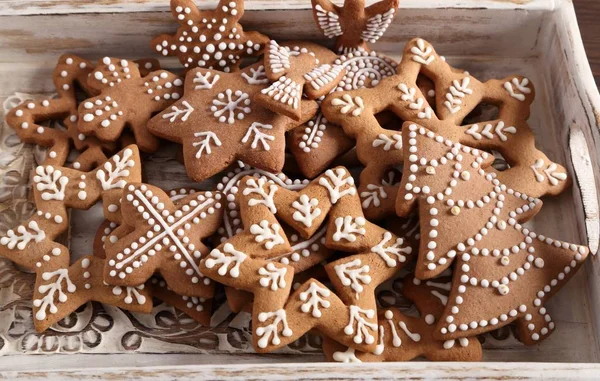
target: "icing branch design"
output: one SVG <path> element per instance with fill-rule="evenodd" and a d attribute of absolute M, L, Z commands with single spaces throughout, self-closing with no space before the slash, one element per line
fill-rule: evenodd
<path fill-rule="evenodd" d="M 369 274 L 370 267 L 367 265 L 362 265 L 361 259 L 355 259 L 353 261 L 334 266 L 337 275 L 344 286 L 349 286 L 359 295 L 364 289 L 363 284 L 367 284 L 371 283 L 371 277 Z"/>
<path fill-rule="evenodd" d="M 319 184 L 325 187 L 329 192 L 330 200 L 332 204 L 336 204 L 340 199 L 347 195 L 354 196 L 356 193 L 356 189 L 354 186 L 354 178 L 343 168 L 336 168 L 335 170 L 329 169 L 325 172 L 325 176 L 319 177 Z M 347 189 L 341 189 L 347 185 Z"/>
<path fill-rule="evenodd" d="M 198 147 L 197 151 L 195 155 L 196 158 L 201 158 L 203 153 L 206 153 L 206 155 L 210 155 L 212 152 L 211 140 L 217 147 L 223 146 L 217 135 L 213 132 L 208 131 L 206 132 L 202 132 L 194 133 L 194 137 L 201 138 L 199 141 L 192 143 L 193 147 Z"/>
<path fill-rule="evenodd" d="M 43 284 L 39 286 L 38 291 L 43 297 L 40 299 L 33 299 L 33 305 L 38 308 L 35 319 L 42 320 L 46 318 L 47 311 L 52 314 L 54 314 L 59 310 L 55 303 L 55 299 L 57 296 L 58 301 L 62 303 L 67 302 L 68 298 L 67 294 L 63 290 L 63 280 L 66 287 L 65 291 L 69 293 L 73 293 L 76 291 L 76 287 L 69 277 L 68 269 L 64 268 L 49 272 L 45 272 L 40 276 L 43 280 L 48 281 L 56 277 L 53 283 Z"/>
<path fill-rule="evenodd" d="M 311 281 L 309 288 L 299 294 L 299 299 L 304 302 L 301 306 L 301 311 L 305 313 L 310 313 L 312 308 L 312 316 L 319 319 L 322 315 L 321 307 L 325 309 L 329 308 L 331 304 L 326 298 L 330 298 L 331 292 L 329 289 L 320 287 L 317 283 Z"/>
<path fill-rule="evenodd" d="M 531 89 L 528 86 L 530 81 L 526 78 L 520 79 L 515 77 L 510 81 L 504 82 L 504 87 L 510 96 L 522 102 L 525 101 L 526 97 L 525 95 L 531 93 Z"/>
<path fill-rule="evenodd" d="M 258 274 L 264 277 L 260 279 L 260 285 L 265 288 L 269 287 L 273 291 L 277 291 L 278 289 L 282 289 L 286 287 L 285 276 L 287 272 L 287 267 L 277 267 L 273 262 L 269 262 L 266 266 L 259 269 Z"/>
<path fill-rule="evenodd" d="M 319 90 L 324 87 L 333 83 L 338 83 L 341 76 L 345 73 L 345 68 L 341 65 L 335 65 L 325 64 L 315 68 L 310 72 L 304 74 L 304 78 L 315 90 Z"/>
<path fill-rule="evenodd" d="M 462 105 L 462 100 L 467 94 L 470 95 L 474 92 L 468 87 L 470 83 L 470 78 L 467 76 L 462 79 L 462 81 L 454 80 L 450 86 L 449 91 L 446 95 L 447 100 L 443 103 L 449 111 L 454 114 L 460 111 L 460 105 Z"/>
<path fill-rule="evenodd" d="M 415 45 L 409 51 L 415 55 L 412 58 L 414 61 L 424 65 L 428 65 L 435 60 L 435 56 L 432 54 L 433 50 L 431 46 L 427 46 L 424 40 L 418 38 Z"/>
<path fill-rule="evenodd" d="M 63 176 L 61 171 L 51 166 L 38 166 L 36 169 L 36 175 L 33 179 L 37 190 L 41 192 L 41 196 L 43 200 L 55 200 L 62 201 L 65 197 L 65 189 L 69 179 L 65 176 Z"/>
<path fill-rule="evenodd" d="M 564 182 L 567 178 L 567 174 L 563 172 L 558 172 L 558 166 L 554 163 L 551 162 L 546 168 L 545 163 L 543 159 L 538 159 L 531 167 L 535 175 L 536 180 L 539 182 L 543 182 L 547 178 L 550 183 L 554 186 L 558 185 L 560 182 Z"/>
<path fill-rule="evenodd" d="M 269 48 L 268 53 L 266 57 L 265 63 L 270 71 L 275 74 L 283 73 L 291 68 L 290 57 L 290 49 L 286 47 L 280 45 L 274 40 L 269 41 Z"/>
<path fill-rule="evenodd" d="M 263 323 L 272 318 L 274 320 L 269 324 L 265 326 L 256 327 L 256 333 L 260 338 L 257 343 L 260 348 L 266 348 L 269 342 L 274 345 L 279 345 L 280 341 L 279 334 L 281 332 L 282 335 L 288 337 L 293 334 L 292 330 L 289 328 L 287 320 L 286 311 L 282 309 L 272 312 L 261 312 L 258 316 L 258 322 Z M 282 327 L 280 331 L 279 327 L 280 323 Z"/>
<path fill-rule="evenodd" d="M 259 243 L 264 242 L 264 246 L 267 250 L 271 250 L 274 246 L 283 244 L 286 242 L 281 235 L 281 228 L 279 224 L 274 223 L 269 226 L 269 221 L 265 220 L 261 220 L 258 224 L 254 224 L 250 226 L 250 231 L 255 237 L 255 241 Z"/>
<path fill-rule="evenodd" d="M 388 232 L 385 232 L 382 241 L 372 248 L 371 247 L 371 251 L 379 255 L 386 263 L 390 267 L 395 267 L 399 263 L 404 263 L 407 259 L 404 254 L 408 255 L 412 253 L 412 247 L 402 247 L 405 241 L 401 238 L 397 238 L 395 242 L 391 246 L 386 246 L 392 239 L 392 234 Z"/>
<path fill-rule="evenodd" d="M 32 240 L 39 243 L 46 239 L 46 233 L 39 227 L 36 221 L 29 221 L 28 225 L 19 225 L 15 231 L 11 229 L 7 231 L 7 236 L 0 238 L 0 244 L 11 250 L 16 247 L 19 250 L 24 250 Z"/>
<path fill-rule="evenodd" d="M 327 11 L 320 5 L 318 4 L 314 7 L 318 24 L 322 31 L 324 35 L 328 38 L 332 38 L 343 35 L 343 33 L 339 18 L 337 14 L 331 11 Z"/>
<path fill-rule="evenodd" d="M 176 121 L 179 117 L 182 122 L 184 122 L 188 119 L 190 115 L 194 110 L 194 109 L 187 101 L 183 101 L 182 104 L 186 109 L 180 109 L 176 106 L 171 106 L 171 112 L 163 114 L 162 119 L 168 119 L 171 123 Z"/>
<path fill-rule="evenodd" d="M 377 139 L 373 140 L 373 147 L 378 147 L 382 146 L 383 151 L 389 151 L 392 147 L 397 150 L 402 150 L 402 136 L 399 134 L 393 134 L 391 138 L 384 134 L 379 134 Z"/>
<path fill-rule="evenodd" d="M 256 68 L 250 67 L 250 74 L 245 73 L 245 72 L 240 75 L 246 80 L 248 84 L 253 85 L 259 85 L 268 84 L 269 80 L 266 75 L 265 66 L 261 65 Z"/>
<path fill-rule="evenodd" d="M 267 207 L 271 213 L 276 213 L 277 209 L 274 203 L 274 196 L 278 189 L 277 185 L 272 183 L 268 184 L 268 194 L 265 190 L 265 184 L 267 184 L 266 178 L 262 177 L 257 179 L 255 178 L 248 179 L 246 182 L 246 187 L 243 192 L 243 196 L 247 196 L 251 194 L 255 194 L 259 196 L 259 199 L 255 198 L 251 198 L 248 202 L 248 206 L 263 205 Z"/>
<path fill-rule="evenodd" d="M 499 121 L 494 129 L 493 124 L 489 123 L 485 125 L 482 131 L 480 133 L 480 127 L 478 124 L 474 124 L 469 128 L 465 130 L 465 134 L 470 135 L 477 140 L 482 140 L 483 137 L 490 139 L 494 139 L 494 133 L 504 142 L 508 140 L 507 134 L 515 134 L 517 131 L 514 126 L 506 127 L 503 121 Z"/>
<path fill-rule="evenodd" d="M 304 194 L 299 197 L 300 198 L 292 203 L 292 207 L 296 209 L 292 216 L 295 221 L 299 221 L 303 223 L 306 227 L 312 227 L 314 219 L 320 216 L 322 212 L 320 208 L 318 208 L 319 201 L 315 198 L 310 198 Z"/>
<path fill-rule="evenodd" d="M 247 256 L 246 254 L 235 249 L 232 244 L 226 243 L 223 247 L 223 253 L 218 249 L 212 250 L 205 262 L 205 266 L 210 269 L 216 266 L 220 265 L 218 271 L 219 275 L 225 276 L 229 270 L 229 276 L 235 278 L 239 277 L 241 264 L 246 260 Z M 233 264 L 230 270 L 229 268 L 228 267 Z"/>
<path fill-rule="evenodd" d="M 381 38 L 391 23 L 396 13 L 396 9 L 392 8 L 381 14 L 378 14 L 372 17 L 367 20 L 366 30 L 364 30 L 361 34 L 362 39 L 371 43 L 375 43 L 380 38 Z"/>
<path fill-rule="evenodd" d="M 350 242 L 355 242 L 357 238 L 356 235 L 365 235 L 366 231 L 364 227 L 366 222 L 363 217 L 358 217 L 354 218 L 351 216 L 347 216 L 343 217 L 336 217 L 335 222 L 336 231 L 332 237 L 334 241 L 339 241 L 343 239 Z"/>
<path fill-rule="evenodd" d="M 334 106 L 342 106 L 340 113 L 344 115 L 351 113 L 351 115 L 356 117 L 360 115 L 365 110 L 363 98 L 359 97 L 352 98 L 349 94 L 345 94 L 340 98 L 335 98 L 330 102 Z"/>
<path fill-rule="evenodd" d="M 248 129 L 246 135 L 242 138 L 241 143 L 247 143 L 252 135 L 254 135 L 251 145 L 251 149 L 257 149 L 259 141 L 262 145 L 263 150 L 268 151 L 270 150 L 270 146 L 267 141 L 274 141 L 275 137 L 259 130 L 261 129 L 270 130 L 274 127 L 272 125 L 262 124 L 255 121 Z"/>
<path fill-rule="evenodd" d="M 133 151 L 128 148 L 123 151 L 122 157 L 118 155 L 113 156 L 111 159 L 104 164 L 104 170 L 101 169 L 96 172 L 97 179 L 100 180 L 103 190 L 117 189 L 123 189 L 127 183 L 126 179 L 130 174 L 129 168 L 135 167 L 135 161 L 132 159 L 133 155 Z"/>
<path fill-rule="evenodd" d="M 125 289 L 126 293 L 124 299 L 123 298 L 124 303 L 129 304 L 133 304 L 134 300 L 141 305 L 145 304 L 147 300 L 146 296 L 139 292 L 144 289 L 146 285 L 142 285 L 133 287 L 131 286 L 126 286 Z M 112 290 L 114 295 L 119 296 L 123 294 L 123 288 L 119 286 L 115 286 Z"/>
<path fill-rule="evenodd" d="M 371 344 L 375 342 L 375 337 L 370 331 L 377 331 L 377 324 L 366 320 L 375 318 L 375 311 L 371 309 L 362 309 L 355 305 L 351 305 L 349 308 L 350 318 L 348 325 L 344 329 L 344 333 L 349 336 L 354 335 L 353 340 L 356 344 L 360 344 L 364 342 L 367 344 Z"/>
<path fill-rule="evenodd" d="M 197 71 L 192 83 L 197 84 L 194 88 L 196 90 L 201 90 L 212 89 L 215 84 L 219 81 L 220 77 L 218 74 L 214 74 L 214 77 L 212 72 L 207 72 L 204 74 L 201 72 L 198 72 Z M 212 75 L 212 79 L 210 78 Z"/>

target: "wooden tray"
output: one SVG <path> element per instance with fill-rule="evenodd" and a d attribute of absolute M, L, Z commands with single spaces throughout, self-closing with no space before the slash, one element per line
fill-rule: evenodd
<path fill-rule="evenodd" d="M 121 320 L 113 318 L 121 312 L 97 305 L 82 307 L 62 331 L 34 336 L 26 312 L 32 280 L 5 261 L 0 261 L 0 377 L 25 379 L 72 378 L 190 379 L 196 377 L 211 379 L 378 379 L 409 378 L 446 379 L 533 378 L 542 376 L 546 379 L 596 378 L 600 369 L 598 330 L 600 322 L 600 265 L 594 256 L 579 273 L 547 306 L 558 327 L 551 337 L 538 346 L 524 347 L 507 331 L 485 336 L 485 364 L 453 363 L 322 364 L 317 342 L 308 340 L 281 353 L 259 357 L 244 345 L 244 329 L 237 329 L 238 339 L 232 338 L 236 331 L 229 322 L 217 330 L 202 330 L 164 305 L 147 318 L 125 314 Z M 597 177 L 600 160 L 600 99 L 584 52 L 571 1 L 559 0 L 403 0 L 401 10 L 383 39 L 374 49 L 397 59 L 406 41 L 417 35 L 426 39 L 455 66 L 464 68 L 482 80 L 514 74 L 525 75 L 535 83 L 537 95 L 530 120 L 538 146 L 553 160 L 566 166 L 577 180 L 571 190 L 557 198 L 545 198 L 543 212 L 530 223 L 536 230 L 558 239 L 587 244 L 597 251 L 599 235 Z M 0 2 L 0 100 L 7 107 L 24 95 L 15 92 L 34 94 L 53 92 L 50 74 L 59 55 L 68 51 L 93 59 L 109 54 L 131 58 L 155 56 L 148 42 L 152 36 L 175 29 L 166 0 L 65 1 L 61 0 L 4 0 Z M 0 230 L 11 227 L 31 213 L 27 186 L 36 151 L 19 144 L 8 127 L 0 132 Z M 322 39 L 311 16 L 309 0 L 246 0 L 245 26 L 279 39 Z M 146 158 L 145 180 L 159 186 L 190 185 L 182 166 L 175 161 L 174 145 Z M 69 240 L 74 254 L 88 254 L 96 224 L 87 214 L 73 213 Z M 201 8 L 215 7 L 216 1 L 199 1 Z M 175 60 L 162 60 L 165 67 L 179 67 Z M 232 324 L 241 327 L 247 323 L 242 316 Z M 214 184 L 206 181 L 198 187 L 209 190 Z M 103 345 L 90 346 L 95 336 Z M 237 339 L 239 345 L 226 347 Z M 402 306 L 401 297 L 393 302 Z"/>

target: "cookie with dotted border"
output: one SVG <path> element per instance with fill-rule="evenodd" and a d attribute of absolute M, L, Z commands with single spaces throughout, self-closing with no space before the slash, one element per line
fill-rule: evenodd
<path fill-rule="evenodd" d="M 400 215 L 406 215 L 417 209 L 421 223 L 421 240 L 416 272 L 419 279 L 432 278 L 454 263 L 453 281 L 448 304 L 437 326 L 436 337 L 442 341 L 480 334 L 517 321 L 517 338 L 525 344 L 533 344 L 547 337 L 555 327 L 543 305 L 579 270 L 589 253 L 589 248 L 556 240 L 535 233 L 522 225 L 536 215 L 542 204 L 540 200 L 502 183 L 489 169 L 493 160 L 493 155 L 449 140 L 413 123 L 403 134 L 405 150 L 404 174 L 398 195 L 396 208 Z"/>
<path fill-rule="evenodd" d="M 226 72 L 236 71 L 244 58 L 248 56 L 257 56 L 263 53 L 264 47 L 268 42 L 269 38 L 257 32 L 244 31 L 239 22 L 244 13 L 244 0 L 220 0 L 215 10 L 199 10 L 193 0 L 171 0 L 171 14 L 180 25 L 175 35 L 164 34 L 157 36 L 151 42 L 151 47 L 164 56 L 177 56 L 180 62 L 187 70 L 198 67 L 219 70 Z"/>

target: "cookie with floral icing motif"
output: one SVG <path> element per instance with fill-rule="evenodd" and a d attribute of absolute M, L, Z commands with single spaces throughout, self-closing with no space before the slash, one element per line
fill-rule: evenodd
<path fill-rule="evenodd" d="M 476 337 L 463 338 L 456 340 L 441 341 L 434 337 L 435 323 L 442 313 L 444 309 L 450 283 L 448 278 L 425 282 L 418 280 L 411 275 L 404 279 L 403 296 L 414 303 L 419 313 L 418 317 L 406 315 L 399 308 L 383 308 L 378 312 L 379 339 L 376 349 L 370 353 L 358 352 L 351 348 L 346 347 L 326 337 L 323 340 L 323 351 L 329 361 L 344 362 L 371 362 L 408 361 L 421 356 L 432 361 L 482 361 L 482 346 Z"/>
<path fill-rule="evenodd" d="M 558 194 L 568 188 L 569 183 L 566 169 L 554 163 L 542 152 L 536 148 L 534 136 L 527 122 L 535 93 L 532 83 L 526 77 L 512 76 L 501 80 L 495 79 L 481 82 L 467 72 L 455 69 L 439 56 L 428 42 L 419 38 L 408 41 L 396 75 L 385 78 L 374 88 L 337 92 L 329 95 L 322 103 L 321 110 L 328 121 L 341 125 L 347 135 L 356 139 L 358 157 L 366 168 L 361 174 L 360 193 L 365 192 L 368 186 L 394 199 L 398 191 L 398 185 L 383 184 L 383 180 L 387 171 L 402 164 L 404 159 L 401 128 L 385 129 L 374 116 L 385 110 L 391 111 L 404 121 L 419 124 L 451 140 L 480 149 L 498 151 L 507 161 L 509 168 L 503 171 L 494 171 L 498 179 L 511 188 L 519 189 L 533 197 Z M 486 121 L 462 125 L 466 118 L 481 104 L 492 104 L 498 106 L 499 113 Z M 434 97 L 427 97 L 418 86 L 419 78 L 424 75 L 431 79 L 435 85 Z M 369 218 L 381 218 L 394 213 L 392 208 L 369 209 L 365 211 Z M 430 104 L 428 99 L 434 99 L 436 103 Z"/>
<path fill-rule="evenodd" d="M 588 255 L 589 248 L 553 239 L 536 233 L 521 225 L 533 218 L 541 208 L 542 201 L 504 184 L 489 170 L 493 159 L 493 155 L 452 141 L 414 124 L 410 124 L 403 134 L 405 158 L 403 175 L 396 204 L 397 214 L 406 215 L 415 210 L 419 213 L 421 236 L 420 251 L 415 272 L 420 279 L 433 278 L 454 263 L 452 287 L 446 308 L 437 325 L 435 337 L 443 341 L 476 335 L 499 328 L 512 322 L 517 322 L 517 338 L 525 344 L 533 344 L 547 337 L 555 327 L 544 305 L 580 268 Z"/>
<path fill-rule="evenodd" d="M 255 96 L 256 102 L 276 113 L 287 116 L 297 121 L 302 117 L 301 100 L 303 95 L 310 99 L 316 99 L 325 95 L 333 90 L 346 74 L 346 69 L 339 65 L 333 64 L 336 54 L 316 44 L 302 43 L 295 45 L 281 46 L 274 40 L 270 40 L 264 60 L 266 74 L 272 84 Z"/>
<path fill-rule="evenodd" d="M 244 0 L 220 0 L 215 10 L 199 10 L 193 0 L 171 0 L 171 12 L 173 16 L 180 25 L 175 35 L 164 34 L 156 37 L 151 41 L 151 47 L 164 56 L 177 56 L 181 64 L 187 69 L 200 68 L 214 69 L 226 72 L 235 71 L 239 68 L 241 61 L 247 56 L 257 56 L 261 54 L 269 38 L 257 32 L 246 32 L 239 23 L 244 13 Z"/>
<path fill-rule="evenodd" d="M 345 168 L 339 167 L 328 171 L 299 191 L 291 191 L 253 177 L 243 178 L 240 190 L 241 219 L 244 230 L 221 244 L 201 261 L 200 267 L 207 276 L 227 286 L 253 293 L 253 345 L 258 352 L 270 352 L 293 341 L 313 328 L 349 346 L 368 351 L 375 349 L 377 338 L 375 287 L 395 274 L 411 258 L 412 249 L 404 244 L 403 239 L 370 223 L 364 219 L 353 179 Z M 303 239 L 309 239 L 325 227 L 325 246 L 330 249 L 355 254 L 326 264 L 326 271 L 338 295 L 317 280 L 311 278 L 292 292 L 294 268 L 271 260 L 291 250 L 290 240 L 282 224 L 292 227 Z"/>
<path fill-rule="evenodd" d="M 0 238 L 0 256 L 10 259 L 20 266 L 36 273 L 36 281 L 33 298 L 34 314 L 34 325 L 38 331 L 42 331 L 77 309 L 81 305 L 91 300 L 96 300 L 136 311 L 151 311 L 151 298 L 142 286 L 135 291 L 118 289 L 104 285 L 100 271 L 104 266 L 103 259 L 86 256 L 72 265 L 68 248 L 58 243 L 56 239 L 67 230 L 69 225 L 67 208 L 88 209 L 102 199 L 105 218 L 115 221 L 120 221 L 120 201 L 122 188 L 130 181 L 141 181 L 140 157 L 136 146 L 130 146 L 114 156 L 101 166 L 89 172 L 84 172 L 68 168 L 48 165 L 37 167 L 33 179 L 33 189 L 37 212 L 27 221 L 15 228 L 7 231 L 6 235 Z M 132 298 L 131 293 L 138 295 Z"/>
<path fill-rule="evenodd" d="M 110 142 L 118 140 L 126 126 L 131 130 L 140 149 L 145 152 L 153 152 L 157 150 L 159 145 L 159 140 L 149 133 L 146 126 L 152 115 L 163 110 L 183 95 L 183 79 L 165 70 L 157 70 L 142 77 L 139 66 L 135 62 L 123 59 L 104 57 L 98 63 L 95 69 L 88 78 L 88 86 L 100 93 L 95 97 L 87 99 L 79 105 L 77 125 L 81 133 L 93 135 L 103 141 Z"/>
<path fill-rule="evenodd" d="M 145 283 L 156 271 L 160 272 L 170 289 L 180 295 L 210 298 L 214 292 L 214 284 L 199 269 L 197 264 L 201 257 L 209 251 L 202 241 L 216 232 L 222 221 L 221 196 L 220 192 L 195 192 L 173 201 L 168 194 L 156 187 L 145 184 L 129 184 L 123 192 L 121 210 L 123 218 L 122 225 L 113 231 L 105 242 L 106 260 L 104 279 L 109 285 L 130 286 Z"/>
<path fill-rule="evenodd" d="M 318 27 L 327 38 L 336 38 L 336 48 L 339 53 L 347 54 L 356 51 L 369 51 L 368 43 L 375 43 L 381 38 L 392 22 L 399 4 L 399 0 L 382 0 L 365 8 L 365 0 L 345 0 L 341 7 L 328 0 L 312 0 L 313 14 Z"/>
<path fill-rule="evenodd" d="M 195 69 L 187 72 L 185 84 L 185 95 L 177 102 L 153 118 L 148 125 L 148 129 L 155 135 L 182 144 L 183 148 L 185 167 L 190 178 L 195 181 L 201 181 L 225 169 L 238 160 L 266 171 L 276 173 L 281 172 L 285 158 L 285 133 L 308 120 L 317 112 L 317 104 L 313 101 L 303 100 L 301 109 L 303 115 L 298 122 L 261 106 L 252 99 L 267 85 L 268 81 L 263 64 L 255 64 L 237 72 L 226 73 L 205 69 Z"/>

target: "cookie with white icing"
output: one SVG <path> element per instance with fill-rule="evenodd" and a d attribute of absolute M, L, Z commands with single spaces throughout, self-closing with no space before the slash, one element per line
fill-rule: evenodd
<path fill-rule="evenodd" d="M 374 288 L 391 277 L 411 259 L 412 249 L 404 245 L 403 239 L 372 224 L 364 219 L 353 179 L 345 168 L 339 167 L 328 171 L 297 193 L 252 177 L 243 178 L 240 190 L 241 219 L 245 229 L 213 250 L 200 264 L 202 272 L 216 281 L 254 294 L 253 313 L 253 341 L 255 349 L 260 352 L 270 352 L 294 341 L 308 331 L 314 328 L 346 345 L 369 351 L 376 346 L 377 335 Z M 294 268 L 271 260 L 291 250 L 290 241 L 280 223 L 285 223 L 307 240 L 326 226 L 325 246 L 331 249 L 354 254 L 326 265 L 326 270 L 338 295 L 313 278 L 309 279 L 292 292 Z"/>
<path fill-rule="evenodd" d="M 115 151 L 115 144 L 102 142 L 95 138 L 84 135 L 76 128 L 77 114 L 76 88 L 81 88 L 88 96 L 93 94 L 94 90 L 87 86 L 87 79 L 94 66 L 88 61 L 75 55 L 65 54 L 60 57 L 52 74 L 57 96 L 36 100 L 27 100 L 7 113 L 6 118 L 7 124 L 13 128 L 23 142 L 49 147 L 42 165 L 54 165 L 61 166 L 65 165 L 72 143 L 81 154 L 74 162 L 74 168 L 86 171 L 107 160 L 106 153 Z M 46 121 L 64 121 L 66 131 L 61 129 L 48 127 L 43 125 Z"/>
<path fill-rule="evenodd" d="M 436 337 L 441 340 L 457 339 L 483 333 L 516 322 L 518 339 L 526 344 L 533 344 L 549 336 L 555 326 L 543 305 L 580 269 L 588 254 L 589 248 L 553 239 L 536 233 L 522 225 L 537 214 L 543 204 L 540 200 L 502 183 L 489 169 L 494 157 L 482 151 L 454 142 L 417 125 L 411 124 L 403 133 L 405 150 L 404 175 L 397 198 L 396 211 L 403 216 L 417 209 L 421 225 L 421 241 L 416 273 L 420 279 L 432 278 L 454 263 L 453 281 L 448 304 L 437 326 Z"/>
<path fill-rule="evenodd" d="M 534 197 L 559 194 L 569 186 L 567 172 L 563 167 L 550 161 L 547 156 L 536 148 L 534 136 L 527 122 L 535 94 L 532 84 L 527 78 L 512 76 L 502 80 L 493 79 L 483 83 L 468 73 L 454 69 L 440 57 L 429 43 L 421 39 L 413 39 L 407 43 L 397 74 L 384 79 L 374 88 L 332 93 L 322 102 L 321 110 L 329 122 L 341 125 L 347 135 L 356 139 L 358 157 L 367 168 L 361 173 L 360 190 L 362 194 L 369 187 L 381 187 L 389 196 L 397 193 L 397 186 L 389 186 L 381 183 L 385 173 L 403 163 L 402 131 L 385 129 L 375 120 L 375 115 L 385 110 L 391 110 L 403 120 L 419 124 L 454 141 L 481 149 L 499 151 L 511 166 L 506 171 L 494 171 L 498 179 L 509 187 L 520 190 Z M 496 119 L 463 126 L 462 121 L 481 103 L 492 104 L 499 106 L 499 113 Z M 435 84 L 435 106 L 431 105 L 416 83 L 420 75 L 428 76 Z M 365 211 L 370 218 L 379 218 L 393 213 L 392 209 L 385 210 Z"/>
<path fill-rule="evenodd" d="M 302 115 L 301 121 L 295 121 L 285 116 L 277 114 L 253 101 L 254 97 L 263 90 L 268 82 L 263 64 L 256 64 L 234 73 L 226 73 L 205 69 L 190 70 L 186 76 L 184 97 L 170 107 L 154 117 L 148 125 L 149 131 L 160 137 L 183 144 L 184 161 L 188 175 L 193 181 L 201 181 L 223 170 L 238 160 L 266 171 L 276 173 L 281 172 L 285 158 L 285 133 L 308 120 L 317 112 L 317 105 L 314 101 L 302 100 Z"/>
<path fill-rule="evenodd" d="M 12 260 L 17 264 L 36 273 L 36 283 L 33 296 L 34 324 L 37 330 L 41 332 L 75 310 L 91 299 L 139 311 L 149 311 L 151 307 L 151 299 L 146 292 L 140 291 L 141 298 L 134 300 L 104 285 L 99 269 L 103 267 L 103 259 L 86 257 L 71 265 L 69 249 L 56 241 L 69 227 L 67 208 L 88 209 L 102 198 L 105 218 L 115 221 L 120 221 L 120 201 L 122 189 L 129 181 L 141 181 L 141 170 L 139 153 L 136 146 L 130 146 L 108 160 L 104 165 L 89 172 L 83 172 L 73 169 L 49 165 L 37 167 L 33 179 L 33 189 L 37 212 L 21 225 L 8 231 L 0 240 L 0 256 Z"/>
<path fill-rule="evenodd" d="M 124 190 L 122 197 L 122 225 L 113 231 L 105 242 L 106 260 L 104 279 L 108 284 L 123 286 L 139 285 L 146 282 L 157 270 L 162 275 L 170 289 L 180 295 L 209 298 L 214 295 L 214 285 L 199 269 L 197 264 L 201 257 L 209 251 L 202 241 L 215 233 L 222 221 L 222 198 L 220 192 L 194 192 L 173 201 L 170 196 L 159 188 L 145 184 L 130 184 Z"/>
<path fill-rule="evenodd" d="M 164 109 L 182 96 L 183 92 L 183 80 L 176 75 L 164 70 L 158 70 L 142 76 L 139 66 L 135 62 L 118 58 L 104 57 L 98 61 L 97 66 L 88 78 L 88 86 L 100 93 L 95 97 L 87 99 L 78 106 L 78 113 L 77 126 L 82 133 L 94 135 L 101 140 L 109 142 L 118 140 L 126 126 L 131 130 L 140 149 L 145 152 L 153 152 L 157 150 L 159 145 L 159 140 L 149 133 L 146 126 L 152 115 Z"/>
<path fill-rule="evenodd" d="M 317 44 L 302 42 L 297 44 L 292 43 L 281 46 L 274 40 L 270 40 L 264 60 L 264 64 L 267 78 L 273 82 L 254 97 L 256 102 L 276 113 L 287 116 L 297 121 L 302 117 L 301 102 L 303 95 L 310 99 L 316 99 L 325 95 L 332 91 L 346 74 L 346 69 L 340 65 L 334 64 L 335 54 L 327 49 Z"/>
<path fill-rule="evenodd" d="M 151 42 L 152 48 L 164 56 L 176 56 L 185 68 L 190 69 L 199 67 L 227 72 L 236 71 L 245 57 L 261 55 L 269 38 L 260 33 L 244 31 L 239 22 L 244 13 L 244 0 L 220 0 L 215 10 L 201 10 L 195 5 L 194 0 L 171 0 L 171 12 L 175 20 L 180 24 L 175 35 L 165 34 L 155 37 Z"/>
<path fill-rule="evenodd" d="M 450 285 L 449 278 L 432 281 L 421 281 L 411 276 L 404 278 L 403 296 L 414 303 L 419 313 L 418 317 L 407 315 L 397 308 L 384 308 L 379 310 L 378 317 L 378 323 L 379 335 L 377 347 L 371 353 L 359 352 L 342 345 L 327 337 L 323 337 L 323 351 L 329 361 L 344 362 L 368 362 L 407 361 L 420 357 L 435 361 L 482 361 L 482 347 L 477 337 L 462 338 L 455 340 L 441 341 L 434 337 L 435 324 L 443 312 Z"/>
<path fill-rule="evenodd" d="M 336 38 L 336 48 L 339 53 L 344 54 L 353 52 L 358 50 L 369 51 L 368 43 L 375 43 L 381 38 L 392 22 L 399 4 L 399 0 L 382 0 L 365 8 L 365 0 L 345 0 L 341 7 L 328 0 L 312 0 L 313 14 L 318 27 L 327 38 Z"/>
<path fill-rule="evenodd" d="M 151 288 L 152 296 L 183 312 L 195 321 L 204 326 L 209 326 L 211 317 L 213 300 L 210 298 L 204 298 L 200 297 L 179 295 L 171 290 L 163 279 L 158 276 L 153 276 L 148 283 Z"/>

